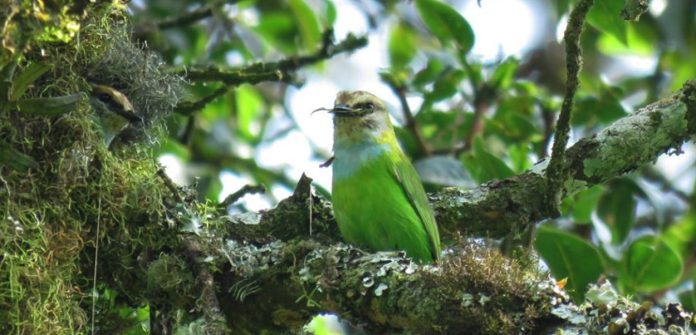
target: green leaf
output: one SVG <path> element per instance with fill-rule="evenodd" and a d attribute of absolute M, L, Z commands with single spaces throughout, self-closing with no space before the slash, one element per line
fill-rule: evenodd
<path fill-rule="evenodd" d="M 262 109 L 264 104 L 261 96 L 252 85 L 242 85 L 236 90 L 237 112 L 236 118 L 237 122 L 237 129 L 242 137 L 248 140 L 252 140 L 258 136 L 258 130 L 254 130 L 254 126 Z"/>
<path fill-rule="evenodd" d="M 597 207 L 597 214 L 604 224 L 609 228 L 612 233 L 612 243 L 617 244 L 622 243 L 628 235 L 635 222 L 637 200 L 634 196 L 643 192 L 631 179 L 618 179 L 611 183 L 610 187 L 602 196 Z"/>
<path fill-rule="evenodd" d="M 464 164 L 472 175 L 479 183 L 486 182 L 493 179 L 502 179 L 513 176 L 514 172 L 499 158 L 485 150 L 481 139 L 477 138 L 474 142 L 473 150 L 473 154 L 463 156 L 462 159 Z"/>
<path fill-rule="evenodd" d="M 627 43 L 623 43 L 613 35 L 609 34 L 604 34 L 600 36 L 597 42 L 598 49 L 602 52 L 609 55 L 624 55 L 628 54 L 649 57 L 655 52 L 655 44 L 659 42 L 660 38 L 657 32 L 659 28 L 650 25 L 644 20 L 638 23 L 627 24 Z"/>
<path fill-rule="evenodd" d="M 39 63 L 31 63 L 23 72 L 12 80 L 12 89 L 10 95 L 10 101 L 15 101 L 25 94 L 27 89 L 42 75 L 51 68 L 51 66 Z"/>
<path fill-rule="evenodd" d="M 597 249 L 586 241 L 576 236 L 549 226 L 543 225 L 538 230 L 535 243 L 535 247 L 541 257 L 547 265 L 556 279 L 568 278 L 568 282 L 566 287 L 572 297 L 577 301 L 581 301 L 587 289 L 587 285 L 595 282 L 603 271 L 603 267 L 601 257 Z"/>
<path fill-rule="evenodd" d="M 41 98 L 25 99 L 15 102 L 14 107 L 22 112 L 30 113 L 43 116 L 53 116 L 63 114 L 75 110 L 82 99 L 84 95 L 80 93 L 70 95 L 54 97 Z"/>
<path fill-rule="evenodd" d="M 416 73 L 412 83 L 416 87 L 423 88 L 424 86 L 432 82 L 441 74 L 445 67 L 443 63 L 437 58 L 429 57 L 426 67 Z"/>
<path fill-rule="evenodd" d="M 565 215 L 570 215 L 575 223 L 587 224 L 591 223 L 591 216 L 598 202 L 604 191 L 604 187 L 601 185 L 596 185 L 576 193 L 571 197 L 564 199 L 562 203 L 562 213 Z"/>
<path fill-rule="evenodd" d="M 423 134 L 428 142 L 435 148 L 451 148 L 453 144 L 461 141 L 466 135 L 471 127 L 472 118 L 473 114 L 464 112 L 463 110 L 456 108 L 445 111 L 434 110 L 428 106 L 424 106 L 419 113 L 415 115 L 416 122 L 421 128 Z"/>
<path fill-rule="evenodd" d="M 408 65 L 415 55 L 418 49 L 415 35 L 411 28 L 407 25 L 402 23 L 394 26 L 390 34 L 388 47 L 390 62 L 393 68 L 402 68 Z"/>
<path fill-rule="evenodd" d="M 587 17 L 587 21 L 593 26 L 601 31 L 612 35 L 625 45 L 627 44 L 627 23 L 621 18 L 620 13 L 623 6 L 623 0 L 602 0 L 600 1 L 595 1 L 594 5 L 590 10 Z"/>
<path fill-rule="evenodd" d="M 426 95 L 426 100 L 430 103 L 446 99 L 452 96 L 459 91 L 459 85 L 466 75 L 463 70 L 448 68 L 450 69 L 445 69 L 435 81 L 431 92 Z"/>
<path fill-rule="evenodd" d="M 191 149 L 187 146 L 178 141 L 174 140 L 170 137 L 166 137 L 168 138 L 161 139 L 155 147 L 154 149 L 155 156 L 161 156 L 167 154 L 174 155 L 180 159 L 185 162 L 189 161 L 191 157 Z"/>
<path fill-rule="evenodd" d="M 466 54 L 473 48 L 475 36 L 472 29 L 467 21 L 458 12 L 448 5 L 442 2 L 435 0 L 415 0 L 416 8 L 422 20 L 429 30 L 446 46 L 451 40 L 455 43 L 462 53 Z"/>
<path fill-rule="evenodd" d="M 335 329 L 338 327 L 332 325 L 335 323 L 335 319 L 332 319 L 332 316 L 321 314 L 316 316 L 304 327 L 304 331 L 309 334 L 318 335 L 335 335 L 344 334 L 344 332 L 339 329 Z"/>
<path fill-rule="evenodd" d="M 519 63 L 517 59 L 511 57 L 507 59 L 497 66 L 492 76 L 491 81 L 494 87 L 500 89 L 507 89 L 512 83 Z"/>
<path fill-rule="evenodd" d="M 38 167 L 38 163 L 31 157 L 17 150 L 13 147 L 4 142 L 0 142 L 0 166 L 6 166 L 16 171 L 23 172 L 30 168 L 34 168 Z"/>
<path fill-rule="evenodd" d="M 508 147 L 508 154 L 512 163 L 514 172 L 516 173 L 520 173 L 525 171 L 532 167 L 532 162 L 529 156 L 529 147 L 527 143 L 521 143 L 517 144 L 514 144 Z"/>
<path fill-rule="evenodd" d="M 683 257 L 687 256 L 692 252 L 694 244 L 696 241 L 696 214 L 691 212 L 686 215 L 672 224 L 664 231 L 663 240 L 668 244 Z"/>
<path fill-rule="evenodd" d="M 518 143 L 520 142 L 537 141 L 541 140 L 540 132 L 532 121 L 532 117 L 524 115 L 525 111 L 510 110 L 509 108 L 525 108 L 522 104 L 515 106 L 510 106 L 513 101 L 523 101 L 520 99 L 512 99 L 512 102 L 507 99 L 501 103 L 493 119 L 486 123 L 486 128 L 485 133 L 493 133 L 498 135 L 502 138 L 511 140 Z"/>
<path fill-rule="evenodd" d="M 304 0 L 289 0 L 288 3 L 292 12 L 295 16 L 297 25 L 298 25 L 305 49 L 309 50 L 313 50 L 318 47 L 321 36 L 319 22 L 316 16 L 309 5 Z"/>
<path fill-rule="evenodd" d="M 327 27 L 332 27 L 334 24 L 336 20 L 337 14 L 336 7 L 334 1 L 330 0 L 325 0 L 326 6 L 326 18 L 328 22 Z"/>
<path fill-rule="evenodd" d="M 619 279 L 627 293 L 640 292 L 651 292 L 665 288 L 677 282 L 681 275 L 683 270 L 683 264 L 682 259 L 677 252 L 668 245 L 662 238 L 655 236 L 645 236 L 634 241 L 630 246 L 624 255 L 623 262 L 626 272 L 621 275 Z"/>
<path fill-rule="evenodd" d="M 690 311 L 696 311 L 696 280 L 692 279 L 691 282 L 692 288 L 679 294 L 678 297 L 680 302 L 684 307 Z"/>
<path fill-rule="evenodd" d="M 627 115 L 627 114 L 620 102 L 620 91 L 611 87 L 602 87 L 599 97 L 589 96 L 582 97 L 577 100 L 573 115 L 571 121 L 573 125 L 582 125 L 593 126 L 599 123 L 604 124 L 608 124 L 618 119 Z"/>
<path fill-rule="evenodd" d="M 471 188 L 476 186 L 471 177 L 464 168 L 460 161 L 449 155 L 436 155 L 420 159 L 414 162 L 414 166 L 420 177 L 423 183 L 428 184 L 446 186 L 455 186 Z"/>
<path fill-rule="evenodd" d="M 279 48 L 286 52 L 296 52 L 297 47 L 295 42 L 297 37 L 297 28 L 294 17 L 287 12 L 279 11 L 274 11 L 270 12 L 262 12 L 259 22 L 255 29 L 263 39 L 275 48 Z"/>

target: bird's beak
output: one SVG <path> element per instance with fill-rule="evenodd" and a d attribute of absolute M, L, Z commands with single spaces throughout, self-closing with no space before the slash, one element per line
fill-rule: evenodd
<path fill-rule="evenodd" d="M 352 109 L 346 104 L 336 104 L 329 112 L 335 114 L 333 115 L 342 116 L 359 116 L 358 114 L 354 113 L 353 109 Z"/>
<path fill-rule="evenodd" d="M 313 113 L 320 111 L 324 111 L 340 116 L 356 116 L 358 115 L 354 115 L 353 110 L 346 104 L 338 104 L 331 108 L 332 109 L 322 107 L 317 109 L 312 112 Z"/>
<path fill-rule="evenodd" d="M 361 117 L 371 113 L 365 113 L 358 109 L 358 110 L 351 108 L 349 105 L 341 103 L 342 104 L 336 104 L 332 109 L 324 108 L 318 108 L 311 113 L 314 113 L 320 111 L 326 111 L 337 116 L 344 117 Z"/>

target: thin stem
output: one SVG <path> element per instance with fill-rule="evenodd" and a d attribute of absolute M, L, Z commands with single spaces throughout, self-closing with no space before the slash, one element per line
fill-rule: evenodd
<path fill-rule="evenodd" d="M 582 50 L 579 42 L 586 15 L 593 4 L 593 0 L 580 0 L 571 13 L 564 37 L 567 63 L 566 62 L 567 71 L 566 90 L 559 117 L 556 123 L 556 129 L 555 140 L 552 149 L 551 159 L 547 170 L 547 174 L 549 185 L 549 190 L 552 196 L 551 200 L 555 202 L 558 197 L 562 182 L 566 174 L 564 167 L 564 155 L 569 136 L 570 120 L 572 110 L 576 91 L 579 84 L 578 75 L 582 66 Z"/>
<path fill-rule="evenodd" d="M 408 103 L 406 99 L 406 88 L 385 75 L 383 79 L 397 96 L 401 105 L 403 114 L 406 122 L 405 126 L 413 135 L 418 145 L 420 152 L 423 156 L 429 156 L 432 154 L 432 150 L 423 136 Z"/>

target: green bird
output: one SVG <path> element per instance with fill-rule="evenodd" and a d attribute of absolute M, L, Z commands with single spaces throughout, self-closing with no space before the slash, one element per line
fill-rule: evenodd
<path fill-rule="evenodd" d="M 364 91 L 338 92 L 333 109 L 327 110 L 334 115 L 334 126 L 332 198 L 335 217 L 342 235 L 348 243 L 379 251 L 404 250 L 409 257 L 426 264 L 437 259 L 440 253 L 440 240 L 436 222 L 417 172 L 400 148 L 385 105 L 378 97 Z"/>

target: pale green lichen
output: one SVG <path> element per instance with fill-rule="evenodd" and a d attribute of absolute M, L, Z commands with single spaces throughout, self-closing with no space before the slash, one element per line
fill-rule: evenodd
<path fill-rule="evenodd" d="M 686 105 L 678 100 L 674 99 L 661 103 L 657 103 L 649 105 L 630 116 L 617 121 L 611 126 L 601 131 L 592 140 L 603 149 L 596 152 L 597 154 L 583 161 L 585 176 L 602 180 L 631 170 L 646 162 L 654 161 L 660 153 L 666 152 L 665 148 L 675 148 L 680 146 L 687 134 Z"/>

